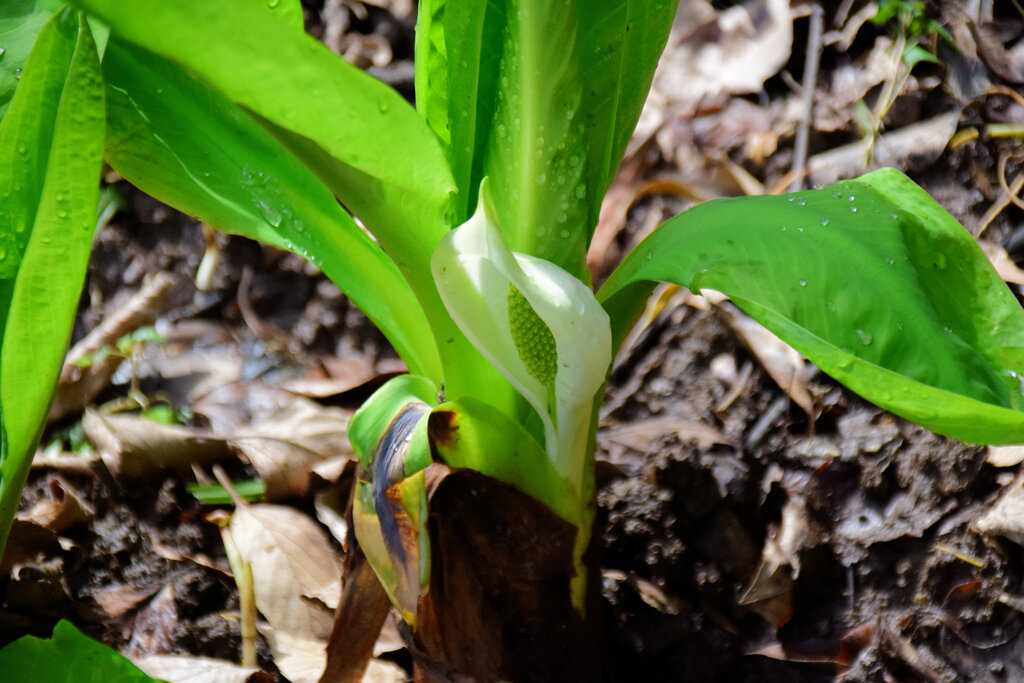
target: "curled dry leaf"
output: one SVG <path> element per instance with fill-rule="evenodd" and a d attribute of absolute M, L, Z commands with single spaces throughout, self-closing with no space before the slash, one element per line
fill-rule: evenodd
<path fill-rule="evenodd" d="M 716 444 L 730 445 L 729 439 L 716 428 L 699 421 L 691 420 L 668 416 L 661 416 L 631 422 L 625 425 L 618 425 L 600 432 L 601 437 L 630 448 L 642 451 L 648 451 L 658 439 L 667 434 L 675 434 L 681 442 L 696 442 L 700 448 L 708 448 Z"/>
<path fill-rule="evenodd" d="M 189 655 L 148 655 L 135 659 L 134 663 L 147 674 L 152 677 L 170 683 L 256 683 L 263 680 L 271 680 L 269 676 L 257 677 L 259 669 L 240 666 L 229 661 Z"/>
<path fill-rule="evenodd" d="M 244 436 L 237 436 L 231 441 L 250 461 L 266 483 L 268 499 L 305 495 L 308 489 L 313 468 L 334 457 L 349 459 L 353 456 L 346 433 L 351 412 L 338 408 L 324 407 L 310 400 L 297 397 L 269 417 L 261 420 L 246 431 Z"/>
<path fill-rule="evenodd" d="M 95 512 L 90 505 L 79 497 L 77 491 L 61 478 L 52 474 L 47 481 L 46 491 L 47 495 L 32 506 L 27 512 L 18 515 L 19 519 L 24 519 L 48 528 L 59 534 L 70 527 L 89 520 L 93 518 Z"/>
<path fill-rule="evenodd" d="M 986 460 L 990 464 L 996 467 L 1011 467 L 1024 461 L 1024 445 L 1014 445 L 1012 446 L 992 446 L 988 447 Z"/>
<path fill-rule="evenodd" d="M 807 386 L 809 377 L 807 362 L 798 352 L 760 324 L 731 305 L 722 304 L 721 307 L 727 314 L 728 321 L 733 330 L 741 337 L 772 378 L 809 417 L 814 418 L 814 403 Z"/>
<path fill-rule="evenodd" d="M 224 439 L 197 429 L 171 425 L 164 425 L 136 415 L 126 414 L 103 415 L 93 410 L 87 410 L 82 422 L 86 436 L 95 444 L 105 464 L 115 478 L 124 479 L 134 479 L 165 468 L 187 469 L 192 464 L 206 465 L 228 457 L 231 453 Z"/>
<path fill-rule="evenodd" d="M 972 526 L 978 531 L 984 534 L 1004 537 L 1024 547 L 1024 476 L 1018 476 L 1013 482 L 1006 487 L 1005 491 L 998 501 L 984 514 L 975 521 Z"/>
<path fill-rule="evenodd" d="M 681 3 L 667 48 L 658 66 L 650 95 L 630 147 L 630 153 L 665 122 L 676 116 L 689 116 L 703 100 L 724 93 L 741 94 L 761 91 L 765 81 L 779 71 L 789 59 L 792 47 L 792 18 L 788 0 L 753 0 L 717 12 L 707 0 Z"/>
<path fill-rule="evenodd" d="M 1008 254 L 1005 248 L 998 244 L 983 239 L 979 243 L 997 272 L 1004 281 L 1011 284 L 1024 285 L 1024 272 L 1013 260 Z"/>
<path fill-rule="evenodd" d="M 283 643 L 292 639 L 320 641 L 321 652 L 332 627 L 334 610 L 340 599 L 341 564 L 324 532 L 307 516 L 291 508 L 273 505 L 245 505 L 237 508 L 231 519 L 230 529 L 241 556 L 251 564 L 254 582 L 256 605 Z"/>
<path fill-rule="evenodd" d="M 761 561 L 748 587 L 738 603 L 749 606 L 773 626 L 780 627 L 788 620 L 792 612 L 792 591 L 794 580 L 799 576 L 800 568 L 799 552 L 807 546 L 811 537 L 807 514 L 806 498 L 802 493 L 792 493 L 783 508 L 780 526 L 775 533 L 769 534 L 762 551 Z"/>

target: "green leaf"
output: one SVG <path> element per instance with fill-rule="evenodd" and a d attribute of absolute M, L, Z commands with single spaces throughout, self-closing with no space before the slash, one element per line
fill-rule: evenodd
<path fill-rule="evenodd" d="M 418 110 L 441 142 L 458 188 L 449 210 L 449 224 L 459 225 L 469 218 L 473 210 L 482 170 L 483 151 L 491 122 L 489 114 L 497 87 L 497 72 L 500 52 L 489 48 L 500 41 L 500 27 L 495 21 L 485 22 L 489 2 L 462 2 L 443 0 L 425 0 L 419 5 L 415 51 L 416 101 Z"/>
<path fill-rule="evenodd" d="M 0 55 L 0 120 L 7 110 L 32 47 L 42 27 L 62 4 L 62 0 L 5 0 L 0 6 L 0 47 L 3 51 Z"/>
<path fill-rule="evenodd" d="M 344 204 L 365 223 L 400 267 L 411 271 L 414 288 L 430 280 L 424 262 L 445 229 L 443 217 L 453 183 L 438 142 L 412 108 L 395 91 L 342 60 L 314 38 L 296 30 L 292 22 L 250 0 L 181 0 L 171 3 L 160 0 L 138 0 L 129 4 L 116 0 L 74 0 L 79 5 L 106 21 L 116 35 L 169 59 L 179 62 L 231 99 L 289 135 L 285 143 L 324 178 Z"/>
<path fill-rule="evenodd" d="M 692 288 L 718 289 L 836 379 L 878 405 L 937 432 L 969 442 L 1016 443 L 1024 441 L 1024 386 L 1024 312 L 969 233 L 905 176 L 888 168 L 828 188 L 785 196 L 718 200 L 703 204 L 669 221 L 636 248 L 602 288 L 599 297 L 611 314 L 618 344 L 653 281 L 672 281 Z"/>
<path fill-rule="evenodd" d="M 77 13 L 66 10 L 55 15 L 43 29 L 30 56 L 14 99 L 0 126 L 0 398 L 0 552 L 6 538 L 59 375 L 85 273 L 92 237 L 96 226 L 104 126 L 104 103 L 97 56 L 89 28 Z"/>
<path fill-rule="evenodd" d="M 603 197 L 614 177 L 635 127 L 650 89 L 655 69 L 666 44 L 679 0 L 590 0 L 579 14 L 579 46 L 584 84 L 582 109 L 585 113 L 590 144 L 587 156 L 587 168 L 585 180 L 589 198 L 588 241 L 596 226 Z"/>
<path fill-rule="evenodd" d="M 120 683 L 156 683 L 156 679 L 149 677 L 130 661 L 114 650 L 84 635 L 66 620 L 60 620 L 54 628 L 52 638 L 44 640 L 33 636 L 23 636 L 0 650 L 0 670 L 3 674 L 5 683 L 104 683 L 111 680 Z"/>
<path fill-rule="evenodd" d="M 385 333 L 415 373 L 440 373 L 439 362 L 428 323 L 414 294 L 395 265 L 338 204 L 322 182 L 244 111 L 170 62 L 117 38 L 111 40 L 103 66 L 107 84 L 108 111 L 107 160 L 121 175 L 151 195 L 219 229 L 267 242 L 303 255 L 318 265 L 367 315 Z"/>
<path fill-rule="evenodd" d="M 495 207 L 508 248 L 553 262 L 580 280 L 589 281 L 585 260 L 588 238 L 587 221 L 589 204 L 584 175 L 589 141 L 582 108 L 583 86 L 577 42 L 577 15 L 575 3 L 552 3 L 545 0 L 492 0 L 488 5 L 488 21 L 497 21 L 496 42 L 486 47 L 499 53 L 495 71 L 480 73 L 480 80 L 491 79 L 499 84 L 491 102 L 481 101 L 480 108 L 490 108 L 490 121 L 481 174 L 491 179 Z"/>

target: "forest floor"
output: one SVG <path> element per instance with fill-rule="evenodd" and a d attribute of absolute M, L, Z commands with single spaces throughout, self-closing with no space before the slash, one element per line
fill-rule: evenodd
<path fill-rule="evenodd" d="M 898 419 L 843 389 L 720 298 L 664 289 L 614 366 L 598 438 L 598 533 L 609 681 L 1024 681 L 1023 450 L 965 446 Z M 326 578 L 300 576 L 286 550 L 256 583 L 290 601 L 313 595 L 329 633 L 352 469 L 344 428 L 353 409 L 381 382 L 404 368 L 384 339 L 329 281 L 299 258 L 241 238 L 206 233 L 201 225 L 108 176 L 126 204 L 97 238 L 71 351 L 92 364 L 67 367 L 0 574 L 0 645 L 26 633 L 46 636 L 62 617 L 168 680 L 184 680 L 183 667 L 207 666 L 187 681 L 316 680 L 323 629 L 297 644 L 258 640 L 260 674 L 195 658 L 239 661 L 239 598 L 210 501 L 189 490 L 194 482 L 214 483 L 213 462 L 234 481 L 260 478 L 270 507 L 251 505 L 249 527 L 232 527 L 237 544 L 269 547 L 289 536 L 324 556 Z M 1024 258 L 1024 96 L 1024 12 L 1013 2 L 932 3 L 917 35 L 869 22 L 876 5 L 858 0 L 799 4 L 778 0 L 699 2 L 678 19 L 647 109 L 605 206 L 589 260 L 598 279 L 661 221 L 706 198 L 791 190 L 863 173 L 870 139 L 875 165 L 897 165 L 923 186 L 979 240 L 1015 292 L 1024 282 L 1014 260 Z M 307 5 L 308 28 L 336 50 L 411 96 L 411 0 L 328 1 Z M 373 680 L 406 680 L 411 661 L 390 622 L 376 647 Z M 937 56 L 906 72 L 897 49 L 914 40 Z M 199 266 L 215 252 L 220 257 L 212 271 Z"/>

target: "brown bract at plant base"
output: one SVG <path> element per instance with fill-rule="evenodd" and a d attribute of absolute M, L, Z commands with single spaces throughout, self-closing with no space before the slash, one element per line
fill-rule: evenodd
<path fill-rule="evenodd" d="M 0 267 L 0 416 L 0 539 L 5 535 L 50 401 L 92 234 L 101 155 L 130 183 L 216 228 L 256 238 L 305 256 L 322 269 L 387 336 L 410 371 L 387 382 L 354 414 L 346 430 L 358 460 L 352 503 L 350 567 L 369 567 L 400 619 L 416 665 L 425 677 L 525 680 L 601 676 L 593 542 L 596 425 L 611 363 L 657 281 L 719 291 L 837 380 L 879 405 L 939 432 L 974 442 L 1011 443 L 1024 440 L 1024 313 L 970 235 L 920 188 L 891 168 L 808 192 L 710 201 L 667 221 L 630 252 L 596 292 L 585 260 L 603 200 L 637 122 L 676 9 L 675 2 L 546 3 L 539 0 L 422 1 L 417 22 L 415 111 L 395 91 L 346 63 L 302 30 L 302 6 L 294 0 L 201 2 L 75 0 L 76 10 L 39 11 L 17 27 L 37 40 L 0 127 L 0 187 L 14 187 L 4 210 Z M 340 623 L 358 623 L 343 611 L 361 602 L 342 590 Z M 96 50 L 90 19 L 100 20 L 101 51 Z M 474 650 L 463 639 L 471 634 L 486 645 Z M 56 269 L 62 253 L 75 267 Z"/>

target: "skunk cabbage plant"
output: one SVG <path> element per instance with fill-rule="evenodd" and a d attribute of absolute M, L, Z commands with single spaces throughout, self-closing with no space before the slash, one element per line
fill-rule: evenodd
<path fill-rule="evenodd" d="M 348 64 L 304 32 L 298 0 L 76 0 L 55 14 L 53 2 L 26 0 L 0 8 L 1 84 L 0 181 L 0 538 L 6 535 L 59 371 L 92 237 L 102 156 L 121 176 L 153 196 L 226 232 L 248 236 L 305 256 L 323 270 L 387 336 L 410 370 L 377 390 L 352 420 L 349 436 L 360 462 L 352 509 L 356 541 L 413 638 L 423 638 L 447 606 L 429 600 L 440 580 L 434 500 L 436 470 L 476 473 L 524 495 L 570 532 L 570 561 L 555 583 L 581 619 L 586 611 L 593 512 L 596 415 L 613 358 L 658 281 L 718 290 L 838 380 L 878 405 L 945 435 L 981 444 L 1024 441 L 1024 314 L 970 235 L 920 188 L 895 170 L 884 169 L 830 187 L 787 195 L 712 200 L 668 221 L 639 245 L 595 293 L 584 261 L 601 205 L 640 113 L 677 7 L 667 0 L 421 0 L 415 33 L 415 109 L 391 88 Z"/>

